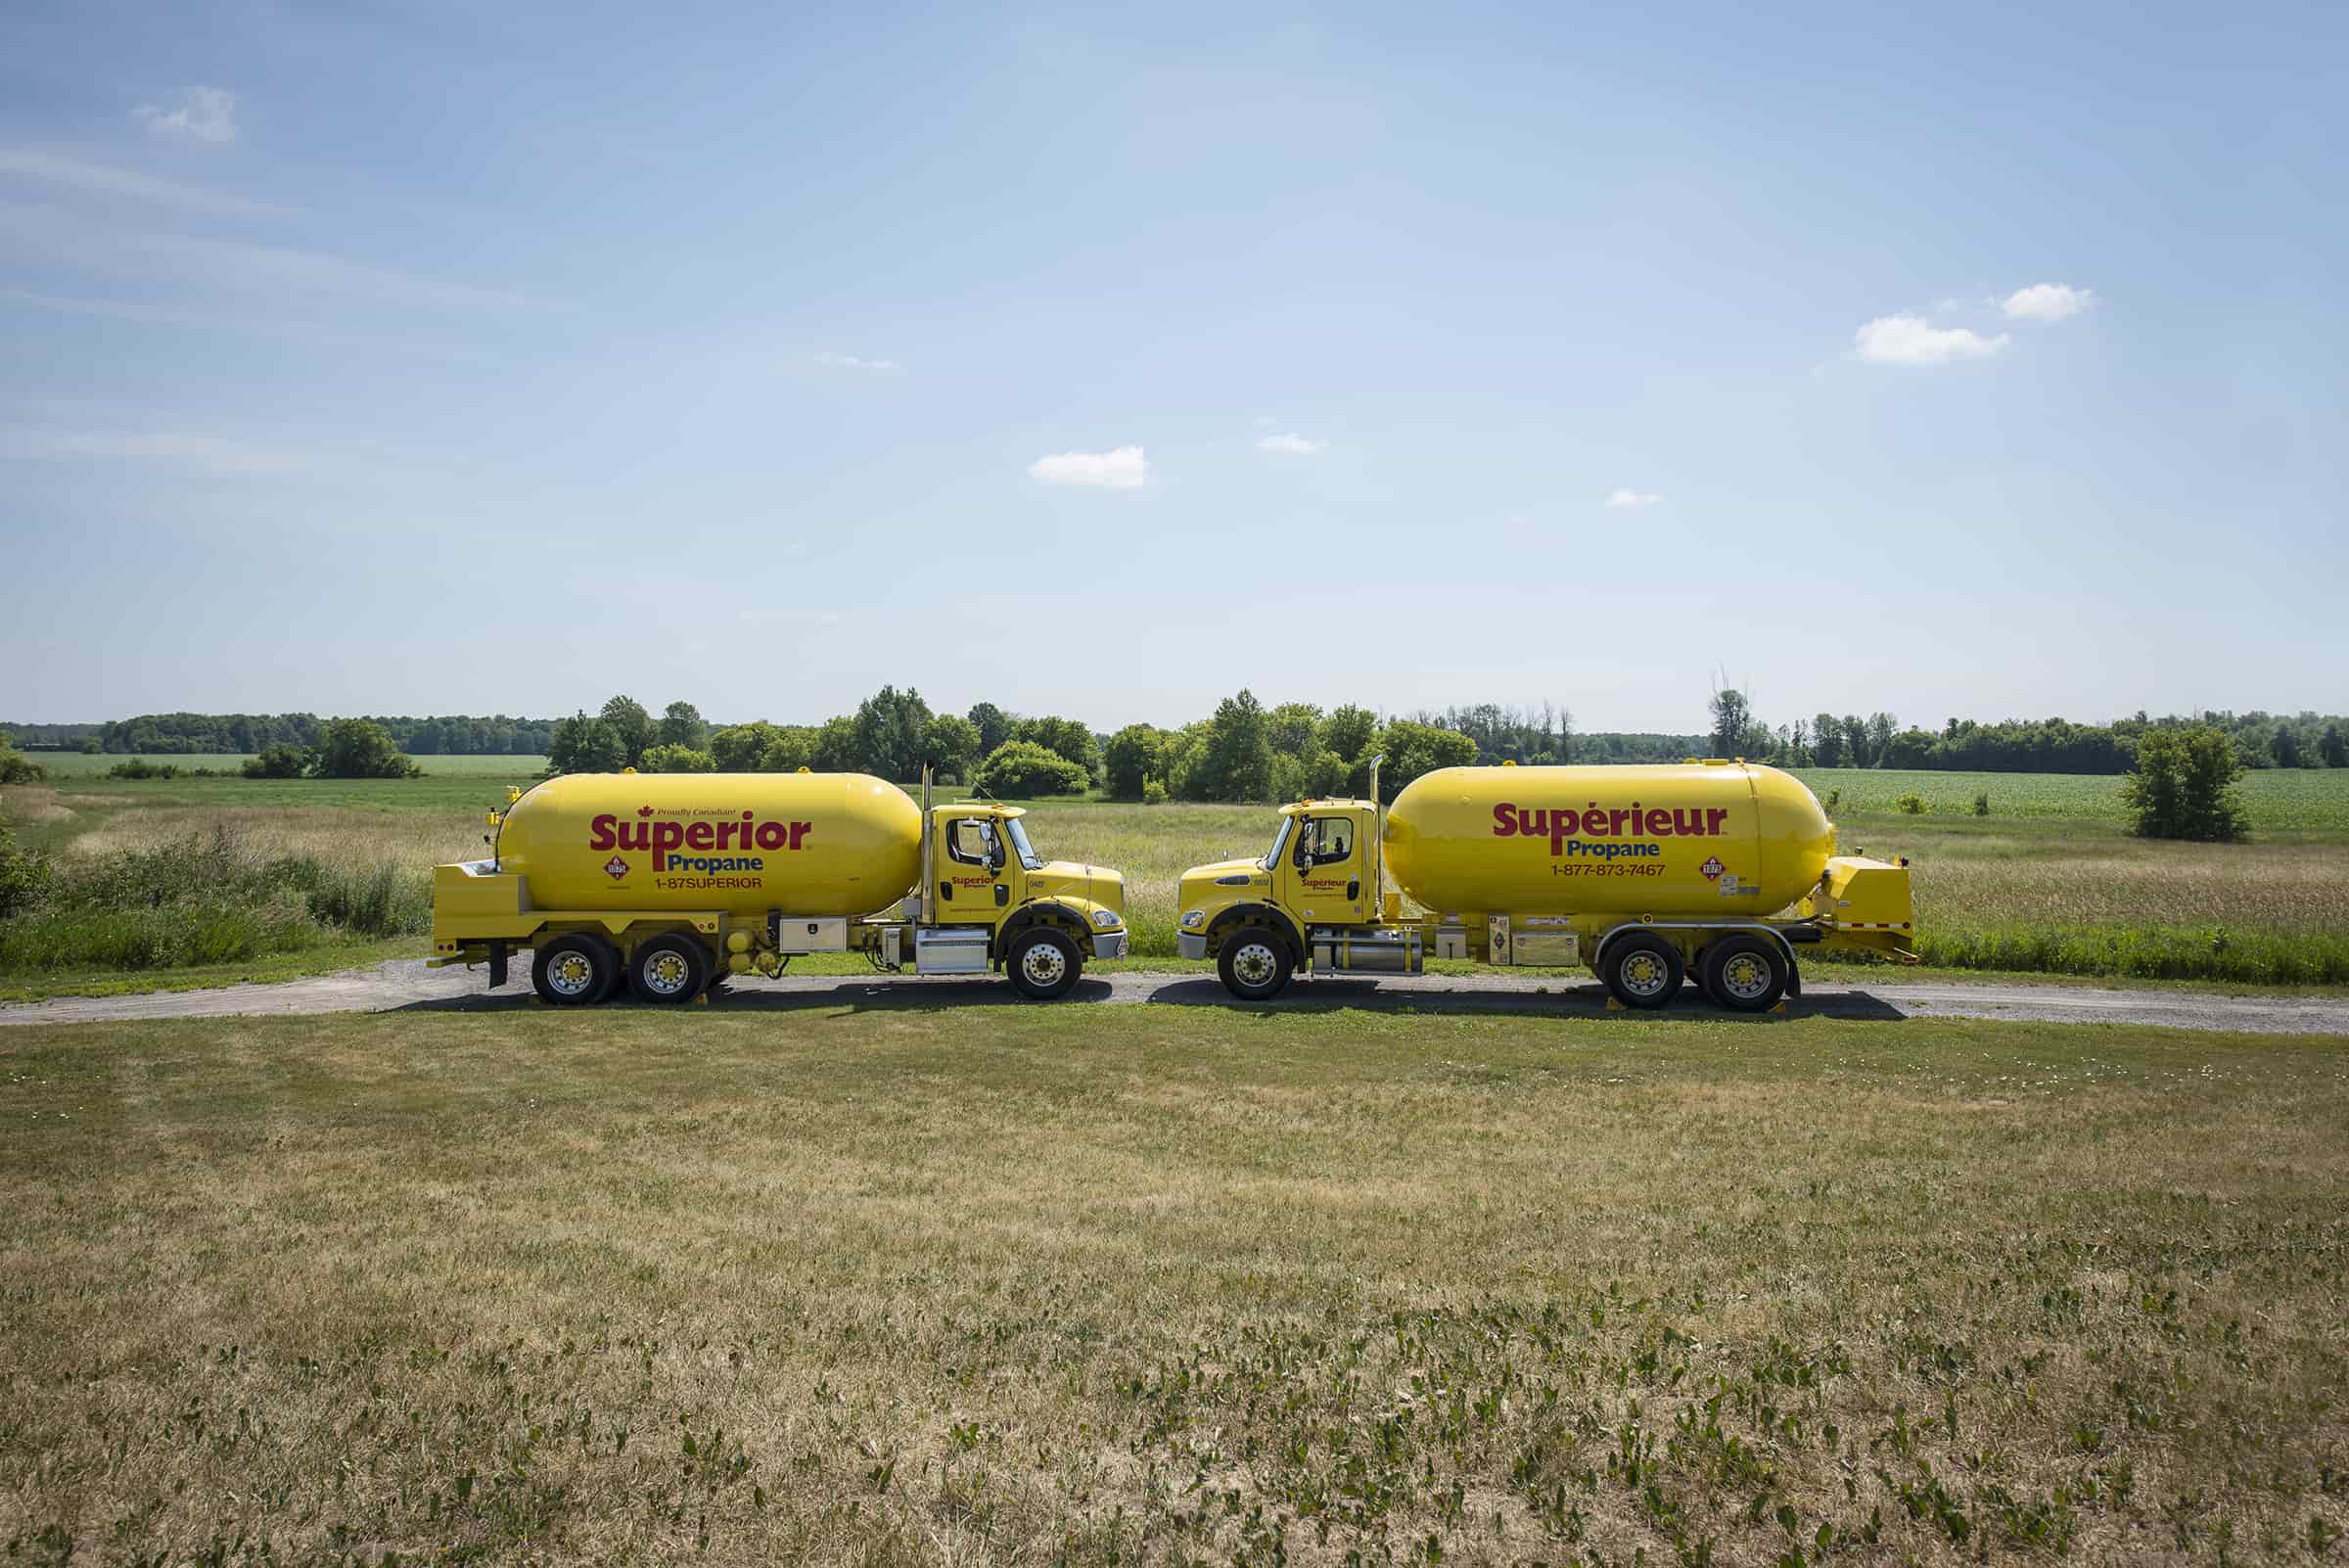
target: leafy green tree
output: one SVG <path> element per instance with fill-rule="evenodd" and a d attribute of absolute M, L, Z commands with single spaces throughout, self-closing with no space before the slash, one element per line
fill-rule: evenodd
<path fill-rule="evenodd" d="M 570 718 L 557 721 L 548 741 L 548 774 L 602 772 L 618 772 L 627 764 L 626 751 L 618 733 L 602 717 L 590 718 L 580 711 Z"/>
<path fill-rule="evenodd" d="M 694 704 L 678 700 L 668 705 L 658 727 L 658 741 L 663 744 L 700 750 L 707 745 L 710 727 Z"/>
<path fill-rule="evenodd" d="M 900 692 L 887 684 L 860 705 L 854 718 L 855 750 L 860 768 L 882 778 L 900 783 L 917 779 L 926 752 L 931 710 L 913 687 Z"/>
<path fill-rule="evenodd" d="M 926 759 L 938 772 L 965 784 L 972 781 L 981 754 L 979 727 L 967 718 L 948 714 L 934 715 L 928 724 L 924 743 Z"/>
<path fill-rule="evenodd" d="M 1004 800 L 1083 794 L 1090 782 L 1090 771 L 1036 742 L 1013 739 L 989 756 L 978 771 L 977 783 L 994 797 Z"/>
<path fill-rule="evenodd" d="M 308 763 L 313 776 L 324 778 L 405 778 L 419 775 L 421 770 L 410 758 L 398 752 L 386 728 L 365 718 L 345 718 L 329 721 Z"/>
<path fill-rule="evenodd" d="M 803 768 L 813 769 L 816 731 L 806 726 L 769 726 L 767 743 L 752 763 L 753 770 L 768 772 L 797 772 Z"/>
<path fill-rule="evenodd" d="M 293 779 L 302 777 L 307 770 L 309 759 L 300 748 L 285 744 L 268 746 L 259 756 L 249 759 L 242 764 L 243 776 L 255 779 Z"/>
<path fill-rule="evenodd" d="M 2345 741 L 2338 723 L 2326 725 L 2321 737 L 2319 751 L 2325 765 L 2329 768 L 2349 767 L 2349 741 Z"/>
<path fill-rule="evenodd" d="M 1841 723 L 1831 714 L 1820 712 L 1812 720 L 1811 748 L 1815 764 L 1825 769 L 1845 765 L 1843 733 Z"/>
<path fill-rule="evenodd" d="M 2247 813 L 2236 784 L 2244 769 L 2231 737 L 2222 729 L 2205 725 L 2187 727 L 2165 725 L 2145 730 L 2137 747 L 2137 771 L 2123 783 L 2123 797 L 2132 820 L 2132 831 L 2141 837 L 2218 842 L 2240 840 L 2247 830 Z"/>
<path fill-rule="evenodd" d="M 1274 753 L 1298 759 L 1301 762 L 1310 760 L 1319 748 L 1319 731 L 1322 720 L 1321 710 L 1315 705 L 1304 703 L 1284 703 L 1270 710 L 1267 716 L 1267 741 Z"/>
<path fill-rule="evenodd" d="M 776 738 L 776 727 L 762 720 L 719 728 L 710 737 L 709 746 L 716 770 L 726 772 L 744 772 L 762 770 L 762 758 Z"/>
<path fill-rule="evenodd" d="M 1265 802 L 1273 798 L 1272 754 L 1268 741 L 1267 713 L 1249 689 L 1222 701 L 1206 730 L 1202 752 L 1192 761 L 1184 782 L 1185 799 L 1227 802 Z"/>
<path fill-rule="evenodd" d="M 2298 737 L 2288 724 L 2280 724 L 2275 732 L 2270 749 L 2278 768 L 2297 768 L 2303 766 L 2303 756 Z"/>
<path fill-rule="evenodd" d="M 716 764 L 711 752 L 673 743 L 661 743 L 647 749 L 639 764 L 640 770 L 649 773 L 709 773 L 716 770 Z"/>
<path fill-rule="evenodd" d="M 634 766 L 639 762 L 645 750 L 659 738 L 657 725 L 643 706 L 631 697 L 616 694 L 603 707 L 600 715 L 622 747 L 623 765 Z"/>
<path fill-rule="evenodd" d="M 1410 720 L 1398 719 L 1388 723 L 1378 746 L 1386 754 L 1379 780 L 1383 799 L 1390 803 L 1408 784 L 1428 772 L 1445 767 L 1472 765 L 1477 758 L 1474 739 L 1456 732 Z"/>
<path fill-rule="evenodd" d="M 1368 710 L 1353 705 L 1344 705 L 1332 710 L 1322 723 L 1318 739 L 1321 747 L 1337 755 L 1350 764 L 1363 756 L 1372 746 L 1378 727 L 1376 715 Z"/>
<path fill-rule="evenodd" d="M 805 764 L 819 772 L 852 772 L 864 770 L 865 766 L 855 719 L 845 715 L 828 719 L 809 734 L 808 741 L 808 761 Z"/>
<path fill-rule="evenodd" d="M 1744 755 L 1748 730 L 1753 721 L 1750 701 L 1746 694 L 1732 687 L 1724 687 L 1714 691 L 1708 703 L 1711 720 L 1711 756 L 1723 758 Z"/>
<path fill-rule="evenodd" d="M 1015 724 L 1014 737 L 1040 745 L 1085 769 L 1089 780 L 1096 761 L 1096 743 L 1089 727 L 1078 720 L 1054 716 L 1023 718 Z"/>
<path fill-rule="evenodd" d="M 1105 790 L 1114 799 L 1132 800 L 1141 799 L 1150 778 L 1163 777 L 1161 753 L 1164 736 L 1154 727 L 1144 723 L 1128 724 L 1111 736 L 1104 750 Z"/>
<path fill-rule="evenodd" d="M 1349 783 L 1350 762 L 1334 751 L 1323 749 L 1310 759 L 1306 764 L 1305 791 L 1307 796 L 1316 799 L 1334 798 L 1346 791 Z"/>
<path fill-rule="evenodd" d="M 980 756 L 990 756 L 1013 735 L 1016 717 L 995 704 L 983 702 L 975 705 L 968 711 L 967 718 L 980 732 Z"/>

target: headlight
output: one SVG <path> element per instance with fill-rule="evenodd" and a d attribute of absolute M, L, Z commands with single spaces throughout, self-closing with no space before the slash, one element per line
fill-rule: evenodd
<path fill-rule="evenodd" d="M 1192 910 L 1183 914 L 1180 923 L 1182 929 L 1189 930 L 1195 930 L 1204 924 L 1205 914 L 1204 910 Z"/>
<path fill-rule="evenodd" d="M 1120 921 L 1117 912 L 1107 909 L 1096 909 L 1093 913 L 1092 918 L 1095 925 L 1100 928 L 1106 929 L 1115 927 Z"/>

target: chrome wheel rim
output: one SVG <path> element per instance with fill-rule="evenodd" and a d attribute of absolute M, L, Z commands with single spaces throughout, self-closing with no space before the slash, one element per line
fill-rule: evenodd
<path fill-rule="evenodd" d="M 1033 985 L 1046 988 L 1058 984 L 1065 975 L 1068 967 L 1066 956 L 1055 942 L 1039 942 L 1030 946 L 1021 957 L 1022 975 Z"/>
<path fill-rule="evenodd" d="M 685 955 L 672 949 L 665 949 L 654 954 L 641 966 L 640 977 L 645 989 L 659 996 L 671 996 L 682 992 L 691 982 L 691 967 Z"/>
<path fill-rule="evenodd" d="M 1751 952 L 1740 952 L 1730 957 L 1721 968 L 1720 983 L 1725 993 L 1741 1001 L 1757 1000 L 1768 992 L 1773 979 L 1772 968 L 1764 958 Z"/>
<path fill-rule="evenodd" d="M 1652 951 L 1640 950 L 1631 954 L 1619 966 L 1619 977 L 1624 990 L 1635 996 L 1646 998 L 1661 994 L 1670 983 L 1670 967 L 1661 955 Z"/>
<path fill-rule="evenodd" d="M 546 968 L 549 988 L 566 997 L 585 995 L 594 982 L 594 965 L 584 953 L 573 949 L 557 955 Z"/>
<path fill-rule="evenodd" d="M 1233 957 L 1233 970 L 1236 978 L 1249 988 L 1267 985 L 1274 977 L 1277 967 L 1276 956 L 1267 945 L 1260 943 L 1250 943 L 1239 948 Z"/>

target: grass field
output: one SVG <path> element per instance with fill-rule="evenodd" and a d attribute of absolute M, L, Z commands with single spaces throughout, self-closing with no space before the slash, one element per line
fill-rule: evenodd
<path fill-rule="evenodd" d="M 786 1014 L 450 1015 L 0 1030 L 7 1135 L 0 1140 L 0 1562 L 569 1561 L 858 1564 L 2339 1562 L 2349 1512 L 2349 1049 L 2336 1042 L 2004 1025 L 1308 1015 L 1145 1008 L 818 1008 Z"/>
<path fill-rule="evenodd" d="M 2257 827 L 2250 845 L 2200 847 L 2131 839 L 2118 819 L 2117 780 L 2042 775 L 1814 773 L 1808 779 L 1822 796 L 1836 791 L 1843 849 L 1912 857 L 1921 954 L 1935 967 L 2207 980 L 2240 984 L 2343 984 L 2349 973 L 2349 770 L 2254 773 L 2245 783 Z M 156 848 L 226 825 L 258 853 L 302 854 L 348 873 L 388 860 L 420 882 L 430 864 L 483 853 L 483 815 L 534 759 L 512 759 L 502 774 L 478 758 L 484 771 L 401 781 L 68 780 L 48 788 L 0 790 L 0 808 L 24 842 L 69 859 Z M 1036 803 L 1031 826 L 1043 853 L 1124 870 L 1138 952 L 1152 964 L 1174 962 L 1176 880 L 1187 865 L 1261 851 L 1270 838 L 1272 813 L 1260 806 L 1143 806 L 1093 801 Z M 103 970 L 0 971 L 0 995 L 112 985 Z M 378 951 L 378 945 L 329 933 L 306 951 L 275 960 L 312 969 Z M 1889 803 L 1914 787 L 1936 807 L 1924 815 L 1900 814 Z M 1993 815 L 1969 814 L 1976 791 L 1991 794 Z"/>

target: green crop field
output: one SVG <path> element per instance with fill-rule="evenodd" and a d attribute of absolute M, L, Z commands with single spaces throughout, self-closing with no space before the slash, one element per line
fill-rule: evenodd
<path fill-rule="evenodd" d="M 513 755 L 424 756 L 416 760 L 430 777 L 529 778 L 544 771 L 545 758 L 538 756 Z M 36 752 L 28 755 L 58 780 L 103 779 L 112 767 L 131 761 L 130 756 L 72 752 Z M 236 773 L 251 757 L 241 754 L 159 754 L 142 758 L 151 763 Z"/>
<path fill-rule="evenodd" d="M 2136 841 L 2122 829 L 2115 778 L 2050 775 L 1813 771 L 1806 780 L 1834 806 L 1843 850 L 1911 857 L 1919 930 L 1916 950 L 1932 965 L 1965 969 L 2277 984 L 2349 984 L 2349 769 L 2253 773 L 2244 783 L 2256 829 L 2248 845 L 2209 846 Z M 261 922 L 223 916 L 215 937 L 197 946 L 132 931 L 86 960 L 64 929 L 11 944 L 11 922 L 0 922 L 0 995 L 121 987 L 124 974 L 274 975 L 379 958 L 421 931 L 428 867 L 484 853 L 484 811 L 502 805 L 507 784 L 528 784 L 537 759 L 454 759 L 476 770 L 391 781 L 56 778 L 47 786 L 0 790 L 0 809 L 21 840 L 70 866 L 158 853 L 225 830 L 254 869 L 244 881 L 270 886 L 269 856 L 295 856 L 300 881 L 341 885 L 382 874 L 399 878 L 398 908 L 352 927 L 294 910 Z M 1174 964 L 1176 880 L 1189 864 L 1261 852 L 1271 838 L 1273 815 L 1265 807 L 1033 802 L 1032 831 L 1045 854 L 1113 866 L 1125 872 L 1139 962 Z M 1913 789 L 1932 809 L 1911 816 L 1894 804 Z M 1989 794 L 1991 815 L 1970 814 L 1976 793 Z"/>
<path fill-rule="evenodd" d="M 1306 1014 L 1152 1007 L 937 1007 L 887 1003 L 752 1012 L 454 1015 L 0 1029 L 0 1562 L 571 1562 L 893 1565 L 2332 1563 L 2349 1521 L 2349 1049 L 2339 1041 L 2002 1024 Z"/>

